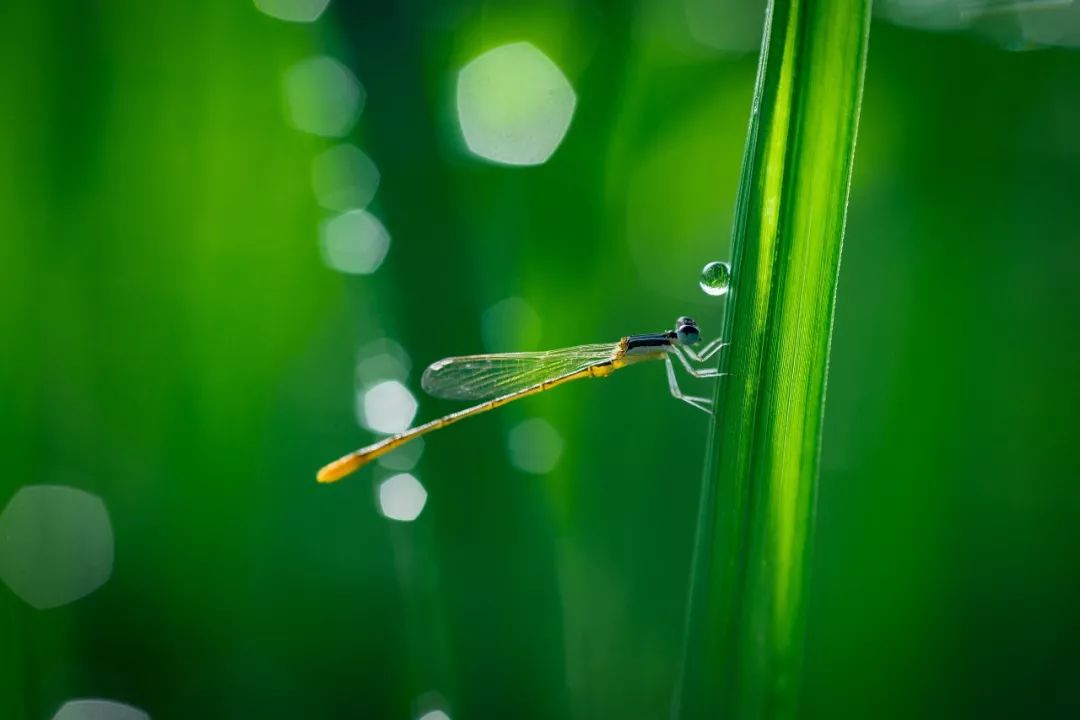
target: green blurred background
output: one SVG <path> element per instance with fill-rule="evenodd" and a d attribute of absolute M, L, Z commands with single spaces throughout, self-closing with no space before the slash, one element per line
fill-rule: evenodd
<path fill-rule="evenodd" d="M 334 487 L 314 484 L 317 466 L 376 437 L 357 423 L 356 403 L 380 372 L 404 381 L 425 420 L 460 406 L 422 395 L 419 372 L 442 355 L 574 345 L 667 328 L 678 314 L 696 315 L 707 336 L 719 329 L 724 303 L 697 288 L 700 266 L 725 255 L 754 72 L 760 4 L 723 2 L 364 3 L 335 0 L 312 24 L 278 20 L 286 0 L 154 4 L 43 0 L 0 5 L 0 443 L 4 459 L 0 507 L 28 485 L 78 487 L 104 502 L 115 548 L 106 582 L 80 599 L 42 610 L 0 584 L 0 718 L 49 718 L 70 699 L 102 698 L 137 706 L 153 717 L 472 718 L 664 718 L 677 672 L 707 418 L 668 395 L 661 368 L 647 366 L 524 401 L 430 437 L 412 473 L 429 495 L 413 523 L 381 515 L 378 484 L 398 471 L 376 466 Z M 830 367 L 802 705 L 805 717 L 1076 717 L 1080 712 L 1080 450 L 1076 441 L 1080 246 L 1080 53 L 1045 46 L 1047 26 L 1080 44 L 1080 19 L 1071 5 L 1049 26 L 1021 11 L 942 23 L 886 2 L 874 22 Z M 527 40 L 559 67 L 577 98 L 569 130 L 547 163 L 521 168 L 478 159 L 463 142 L 455 101 L 457 72 L 488 49 Z M 336 216 L 313 193 L 312 160 L 344 141 L 367 153 L 381 176 L 370 211 L 391 238 L 384 262 L 370 275 L 328 268 L 319 225 Z M 355 124 L 343 95 L 299 84 L 336 137 L 302 133 L 288 79 L 298 63 L 318 54 L 333 57 L 357 77 L 367 99 Z M 34 555 L 49 539 L 0 532 L 0 573 L 21 561 L 31 580 L 65 570 Z M 48 507 L 22 524 L 52 532 Z"/>

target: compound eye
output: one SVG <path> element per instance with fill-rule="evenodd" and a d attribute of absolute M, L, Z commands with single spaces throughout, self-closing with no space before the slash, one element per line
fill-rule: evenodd
<path fill-rule="evenodd" d="M 676 321 L 676 326 L 680 328 L 687 325 L 691 326 L 695 326 L 696 322 L 692 318 L 685 316 L 680 316 Z"/>
<path fill-rule="evenodd" d="M 699 341 L 700 337 L 698 329 L 695 325 L 689 324 L 691 325 L 681 325 L 677 328 L 676 333 L 679 341 L 684 344 L 691 345 Z"/>

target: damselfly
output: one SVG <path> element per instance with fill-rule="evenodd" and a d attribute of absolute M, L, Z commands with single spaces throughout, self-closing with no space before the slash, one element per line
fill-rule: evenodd
<path fill-rule="evenodd" d="M 606 376 L 626 366 L 649 360 L 663 360 L 666 364 L 669 387 L 673 396 L 711 414 L 711 401 L 706 398 L 686 395 L 679 388 L 672 360 L 673 356 L 695 378 L 711 378 L 720 376 L 715 368 L 694 367 L 712 358 L 725 344 L 718 338 L 695 351 L 692 347 L 700 342 L 700 332 L 695 321 L 687 317 L 679 317 L 673 331 L 627 336 L 615 343 L 585 345 L 544 352 L 489 354 L 445 358 L 430 365 L 423 374 L 421 384 L 426 392 L 436 397 L 458 400 L 487 400 L 482 403 L 415 427 L 348 454 L 320 469 L 317 475 L 318 482 L 329 483 L 339 480 L 377 458 L 420 436 L 513 401 L 580 378 Z"/>

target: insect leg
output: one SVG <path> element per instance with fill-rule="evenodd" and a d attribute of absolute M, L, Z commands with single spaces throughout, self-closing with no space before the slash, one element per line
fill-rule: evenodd
<path fill-rule="evenodd" d="M 685 395 L 680 389 L 678 385 L 673 364 L 669 355 L 664 357 L 669 384 L 670 391 L 674 397 L 683 401 L 709 414 L 712 414 L 712 401 L 706 398 L 689 396 Z"/>
<path fill-rule="evenodd" d="M 674 345 L 670 347 L 671 352 L 676 356 L 687 371 L 695 378 L 710 378 L 721 377 L 727 373 L 720 373 L 716 368 L 695 368 L 683 353 L 688 351 L 686 348 Z"/>
<path fill-rule="evenodd" d="M 703 362 L 709 359 L 721 349 L 731 344 L 724 342 L 722 338 L 717 338 L 705 345 L 699 351 L 695 351 L 693 348 L 687 347 L 682 348 L 690 358 L 696 362 Z"/>

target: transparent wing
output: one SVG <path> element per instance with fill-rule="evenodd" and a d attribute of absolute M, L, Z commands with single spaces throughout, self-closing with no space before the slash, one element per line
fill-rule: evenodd
<path fill-rule="evenodd" d="M 572 373 L 613 358 L 618 348 L 618 343 L 586 345 L 544 352 L 492 354 L 445 358 L 430 365 L 423 374 L 421 384 L 426 393 L 436 397 L 461 400 L 484 400 L 507 395 L 557 377 Z"/>

